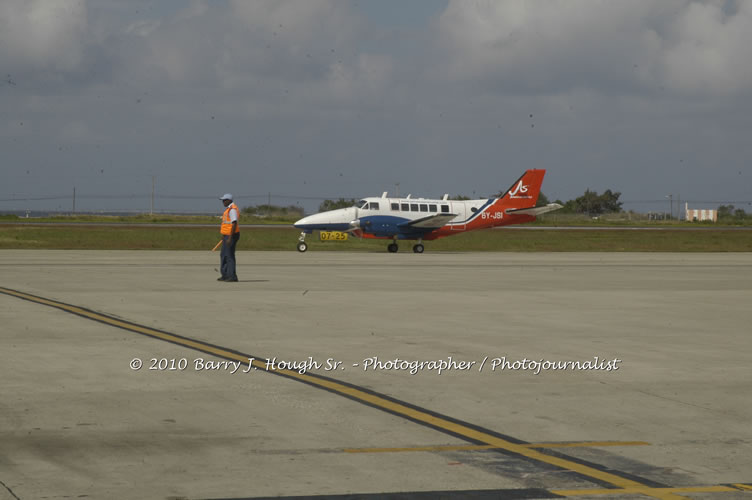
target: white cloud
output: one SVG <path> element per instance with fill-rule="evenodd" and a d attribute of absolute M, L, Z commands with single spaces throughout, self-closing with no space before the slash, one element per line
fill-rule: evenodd
<path fill-rule="evenodd" d="M 752 2 L 742 2 L 730 10 L 726 1 L 694 2 L 686 0 L 636 1 L 625 2 L 582 0 L 527 1 L 517 0 L 452 0 L 438 23 L 440 44 L 447 53 L 450 76 L 461 81 L 481 81 L 488 87 L 534 94 L 565 91 L 581 87 L 617 91 L 628 89 L 632 92 L 657 89 L 662 87 L 689 92 L 725 93 L 752 88 L 752 67 L 743 56 L 752 43 Z"/>
<path fill-rule="evenodd" d="M 345 3 L 328 0 L 239 1 L 209 8 L 202 2 L 195 2 L 159 22 L 140 20 L 124 28 L 116 48 L 120 68 L 128 68 L 127 74 L 146 82 L 147 74 L 163 74 L 170 80 L 165 82 L 174 92 L 204 90 L 208 100 L 215 95 L 233 96 L 232 114 L 249 116 L 315 113 L 326 107 L 341 109 L 346 105 L 357 107 L 367 104 L 389 87 L 394 68 L 392 56 L 367 52 L 358 46 L 366 24 Z"/>
<path fill-rule="evenodd" d="M 230 21 L 224 39 L 223 53 L 219 68 L 223 75 L 234 77 L 241 75 L 252 75 L 256 78 L 270 79 L 288 83 L 322 81 L 326 78 L 332 64 L 349 64 L 355 57 L 353 49 L 358 21 L 346 4 L 329 0 L 312 0 L 303 2 L 287 0 L 264 0 L 251 2 L 239 1 L 231 2 Z"/>
<path fill-rule="evenodd" d="M 18 72 L 37 71 L 46 71 L 71 72 L 78 69 L 84 58 L 85 40 L 87 33 L 87 8 L 84 0 L 4 0 L 0 5 L 0 59 L 9 70 Z"/>
<path fill-rule="evenodd" d="M 687 6 L 672 24 L 666 51 L 662 55 L 666 71 L 666 82 L 673 88 L 690 91 L 705 91 L 728 92 L 752 89 L 752 64 L 749 57 L 749 50 L 752 45 L 752 2 L 740 2 L 736 11 L 731 15 L 726 14 L 720 2 L 712 3 L 693 3 Z"/>

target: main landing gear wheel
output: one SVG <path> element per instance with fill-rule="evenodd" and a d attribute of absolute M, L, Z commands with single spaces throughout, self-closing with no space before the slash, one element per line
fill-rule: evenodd
<path fill-rule="evenodd" d="M 390 243 L 387 248 L 390 253 L 394 253 L 398 252 L 398 245 L 395 243 Z"/>
<path fill-rule="evenodd" d="M 413 249 L 414 253 L 423 253 L 424 251 L 424 246 L 421 244 L 417 244 L 413 246 Z"/>

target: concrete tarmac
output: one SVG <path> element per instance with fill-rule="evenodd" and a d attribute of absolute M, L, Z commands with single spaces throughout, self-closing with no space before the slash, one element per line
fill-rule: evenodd
<path fill-rule="evenodd" d="M 0 500 L 42 498 L 124 498 L 187 499 L 356 494 L 493 490 L 488 498 L 545 498 L 556 492 L 574 497 L 604 488 L 608 498 L 752 498 L 744 489 L 752 480 L 752 337 L 752 254 L 540 253 L 432 253 L 238 252 L 239 283 L 217 283 L 217 252 L 0 250 Z M 290 364 L 302 376 L 278 375 L 266 358 Z M 230 359 L 256 358 L 231 373 Z M 136 358 L 144 364 L 137 371 L 130 366 Z"/>

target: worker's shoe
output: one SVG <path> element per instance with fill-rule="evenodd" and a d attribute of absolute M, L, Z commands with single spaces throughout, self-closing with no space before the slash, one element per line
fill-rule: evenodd
<path fill-rule="evenodd" d="M 238 278 L 236 277 L 232 277 L 234 278 L 228 278 L 223 281 L 230 282 L 238 282 Z"/>
<path fill-rule="evenodd" d="M 218 278 L 217 277 L 217 281 L 226 281 L 229 279 L 227 278 L 222 276 Z"/>

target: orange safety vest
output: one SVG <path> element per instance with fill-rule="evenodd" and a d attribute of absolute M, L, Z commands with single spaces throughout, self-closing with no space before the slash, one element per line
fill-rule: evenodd
<path fill-rule="evenodd" d="M 237 212 L 239 219 L 239 209 L 235 203 L 231 203 L 225 210 L 222 217 L 221 232 L 222 235 L 231 235 L 233 231 L 232 230 L 232 222 L 230 219 L 230 210 L 234 208 Z M 239 224 L 236 224 L 236 228 L 235 233 L 239 233 Z"/>

